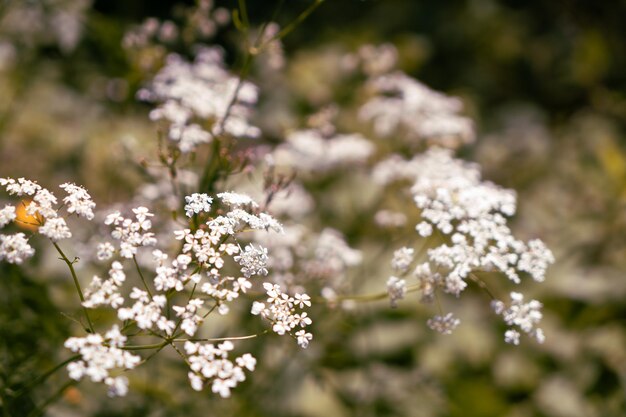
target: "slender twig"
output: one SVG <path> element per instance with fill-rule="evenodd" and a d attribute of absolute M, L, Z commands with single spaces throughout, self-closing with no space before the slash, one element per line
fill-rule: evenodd
<path fill-rule="evenodd" d="M 269 332 L 266 330 L 261 333 L 243 336 L 238 336 L 218 338 L 202 338 L 180 339 L 174 339 L 171 341 L 177 343 L 186 342 L 215 342 L 235 340 L 244 340 L 249 339 L 256 338 Z"/>
<path fill-rule="evenodd" d="M 325 1 L 323 0 L 315 0 L 313 4 L 312 4 L 306 9 L 293 21 L 284 28 L 273 37 L 271 38 L 269 42 L 283 38 L 296 28 L 300 24 L 316 9 Z"/>
<path fill-rule="evenodd" d="M 60 387 L 52 396 L 47 399 L 39 406 L 32 411 L 27 417 L 38 417 L 42 415 L 45 411 L 46 407 L 52 403 L 58 400 L 68 388 L 78 383 L 78 381 L 70 380 Z"/>
<path fill-rule="evenodd" d="M 34 387 L 43 382 L 52 375 L 59 370 L 69 363 L 81 358 L 80 354 L 71 357 L 58 364 L 45 373 L 38 376 L 25 386 L 15 393 L 15 397 L 19 397 Z"/>
<path fill-rule="evenodd" d="M 70 271 L 77 291 L 79 296 L 84 314 L 88 323 L 89 331 L 91 333 L 95 333 L 93 325 L 89 316 L 87 308 L 83 304 L 85 299 L 73 265 L 73 262 L 69 260 L 58 244 L 56 242 L 52 241 L 55 248 L 60 255 L 62 260 L 66 263 Z"/>
<path fill-rule="evenodd" d="M 331 299 L 316 298 L 312 300 L 317 303 L 327 304 L 331 303 L 335 303 L 339 301 L 353 301 L 362 302 L 375 301 L 385 299 L 389 297 L 388 292 L 384 291 L 386 292 L 381 292 L 369 294 L 353 295 L 343 295 L 337 296 Z M 420 289 L 420 284 L 415 284 L 413 285 L 407 286 L 406 292 L 409 293 L 414 292 Z"/>
<path fill-rule="evenodd" d="M 139 275 L 146 290 L 150 297 L 151 298 L 153 297 L 152 293 L 149 288 L 146 280 L 136 259 L 136 255 L 133 255 L 133 261 L 137 271 Z"/>
<path fill-rule="evenodd" d="M 191 366 L 191 365 L 189 361 L 185 355 L 173 344 L 175 343 L 169 343 L 172 347 L 181 357 L 185 363 L 189 366 Z"/>
<path fill-rule="evenodd" d="M 492 292 L 490 290 L 485 282 L 479 278 L 473 273 L 470 273 L 469 276 L 474 282 L 478 284 L 478 286 L 486 292 L 492 300 L 496 300 L 496 298 Z"/>
<path fill-rule="evenodd" d="M 156 349 L 160 349 L 166 346 L 169 342 L 170 341 L 166 340 L 164 342 L 152 344 L 140 345 L 129 345 L 121 347 L 120 349 L 125 350 L 145 350 Z"/>
<path fill-rule="evenodd" d="M 249 26 L 249 21 L 246 4 L 245 0 L 238 0 L 239 9 L 241 18 L 245 28 L 247 29 Z"/>

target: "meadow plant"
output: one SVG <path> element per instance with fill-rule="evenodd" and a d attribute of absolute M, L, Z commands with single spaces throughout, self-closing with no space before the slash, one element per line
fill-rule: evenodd
<path fill-rule="evenodd" d="M 541 303 L 513 290 L 505 299 L 490 290 L 483 275 L 496 275 L 516 286 L 529 279 L 541 283 L 554 257 L 540 239 L 518 240 L 507 224 L 516 211 L 516 193 L 483 179 L 479 165 L 456 158 L 455 150 L 476 140 L 473 121 L 463 114 L 463 100 L 433 90 L 396 68 L 397 52 L 392 45 L 367 45 L 344 57 L 342 79 L 359 83 L 350 106 L 324 102 L 307 120 L 283 130 L 281 140 L 270 141 L 262 127 L 272 122 L 255 118 L 255 107 L 273 92 L 264 89 L 262 75 L 290 65 L 280 42 L 324 0 L 316 0 L 293 21 L 282 28 L 272 21 L 252 28 L 242 0 L 234 12 L 213 8 L 210 1 L 200 1 L 181 24 L 151 19 L 126 33 L 123 43 L 131 60 L 139 63 L 145 77 L 136 99 L 150 104 L 149 119 L 154 122 L 158 152 L 149 170 L 152 180 L 138 189 L 136 199 L 110 208 L 97 208 L 87 189 L 69 182 L 59 185 L 64 197 L 26 178 L 0 178 L 7 202 L 0 211 L 0 261 L 22 265 L 35 255 L 34 239 L 47 239 L 69 270 L 81 308 L 82 333 L 66 339 L 65 346 L 73 355 L 63 363 L 72 381 L 89 380 L 107 385 L 110 396 L 123 396 L 130 390 L 126 371 L 142 366 L 163 349 L 172 349 L 187 366 L 190 388 L 199 391 L 206 387 L 223 398 L 263 364 L 245 350 L 245 340 L 274 334 L 287 337 L 302 349 L 316 343 L 314 321 L 360 303 L 388 299 L 392 308 L 411 301 L 434 305 L 425 326 L 447 335 L 460 325 L 461 319 L 442 309 L 442 298 L 457 299 L 473 284 L 485 292 L 485 307 L 502 317 L 507 327 L 502 340 L 517 345 L 523 333 L 543 343 Z M 389 207 L 376 205 L 354 214 L 388 235 L 410 236 L 406 243 L 389 249 L 390 275 L 376 276 L 379 292 L 351 293 L 350 279 L 358 268 L 368 269 L 368 260 L 357 242 L 316 215 L 320 198 L 312 190 L 322 181 L 328 189 L 348 175 L 358 176 L 364 189 L 374 190 L 379 201 L 399 200 Z M 209 322 L 216 315 L 240 314 L 242 309 L 264 323 L 265 331 L 242 335 L 234 327 L 230 336 L 211 338 Z M 227 65 L 226 52 L 210 40 L 218 31 L 230 29 L 230 19 L 242 37 L 240 67 Z M 361 131 L 346 131 L 341 116 L 357 119 Z M 191 56 L 167 51 L 171 44 L 188 45 Z M 246 183 L 242 177 L 263 171 L 263 181 Z M 88 230 L 84 243 L 74 238 L 76 228 Z M 111 320 L 99 313 L 105 309 L 114 312 Z M 90 270 L 101 271 L 91 277 L 80 275 Z M 63 38 L 62 44 L 69 48 L 72 40 Z M 147 62 L 148 50 L 158 53 Z"/>

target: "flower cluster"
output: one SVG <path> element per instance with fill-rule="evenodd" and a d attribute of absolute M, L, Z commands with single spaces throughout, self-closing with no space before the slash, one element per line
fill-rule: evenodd
<path fill-rule="evenodd" d="M 64 208 L 68 215 L 76 214 L 89 220 L 93 219 L 95 205 L 87 191 L 83 188 L 66 182 L 60 186 L 67 194 L 61 207 L 57 207 L 58 202 L 57 198 L 52 192 L 33 181 L 22 178 L 0 178 L 0 186 L 4 187 L 9 195 L 20 197 L 27 218 L 18 218 L 16 206 L 6 205 L 0 211 L 0 227 L 4 227 L 11 223 L 16 222 L 37 228 L 39 234 L 47 237 L 55 242 L 71 238 L 72 234 L 65 219 L 60 212 Z M 24 260 L 34 255 L 35 251 L 28 242 L 28 238 L 22 232 L 10 235 L 0 234 L 0 260 L 4 259 L 11 263 L 21 264 Z"/>
<path fill-rule="evenodd" d="M 198 193 L 194 193 L 191 195 L 185 197 L 186 204 L 184 208 L 187 217 L 191 217 L 195 214 L 198 214 L 202 212 L 208 212 L 211 210 L 211 206 L 213 199 L 207 195 Z"/>
<path fill-rule="evenodd" d="M 260 315 L 272 323 L 272 330 L 279 335 L 283 335 L 287 333 L 295 337 L 299 346 L 306 348 L 313 337 L 311 333 L 306 332 L 304 328 L 313 322 L 306 312 L 297 313 L 296 308 L 302 309 L 311 306 L 310 297 L 306 294 L 302 294 L 296 293 L 293 297 L 281 291 L 280 286 L 276 284 L 264 283 L 263 286 L 265 288 L 267 296 L 267 304 L 255 301 L 250 312 L 255 315 Z M 293 332 L 295 328 L 300 328 L 300 330 Z"/>
<path fill-rule="evenodd" d="M 105 220 L 106 225 L 115 226 L 111 234 L 114 239 L 119 241 L 119 247 L 120 255 L 125 258 L 133 258 L 137 253 L 138 248 L 145 246 L 152 246 L 156 244 L 156 240 L 153 232 L 150 232 L 152 225 L 150 218 L 154 216 L 146 207 L 137 207 L 132 210 L 135 216 L 135 220 L 123 217 L 118 210 L 108 215 Z"/>
<path fill-rule="evenodd" d="M 252 288 L 254 277 L 267 275 L 268 250 L 261 245 L 249 244 L 242 248 L 237 241 L 237 234 L 245 230 L 282 230 L 280 225 L 272 216 L 259 211 L 259 205 L 247 195 L 229 192 L 216 195 L 223 208 L 220 216 L 204 218 L 205 222 L 195 229 L 179 229 L 172 232 L 171 238 L 182 242 L 178 254 L 171 258 L 162 249 L 153 249 L 151 262 L 143 258 L 141 248 L 163 245 L 152 231 L 152 214 L 145 206 L 132 209 L 135 219 L 125 218 L 118 210 L 105 217 L 104 224 L 112 226 L 111 237 L 120 242 L 118 247 L 108 242 L 98 245 L 99 258 L 103 260 L 111 258 L 117 253 L 121 259 L 112 261 L 107 280 L 95 275 L 85 294 L 84 308 L 112 307 L 125 329 L 132 325 L 146 336 L 162 338 L 164 344 L 184 342 L 189 339 L 176 339 L 182 335 L 197 337 L 203 322 L 214 310 L 224 315 L 229 313 L 228 304 Z M 217 346 L 189 343 L 184 346 L 191 369 L 189 376 L 193 388 L 199 390 L 210 379 L 213 391 L 226 398 L 237 384 L 245 379 L 243 369 L 253 370 L 256 362 L 249 354 L 235 359 L 235 364 L 227 359 L 227 352 L 233 349 L 232 343 L 226 342 Z M 85 353 L 79 365 L 73 363 L 68 369 L 77 380 L 89 371 L 80 370 L 124 368 L 131 369 L 133 362 L 114 360 L 108 368 L 101 364 L 103 354 L 115 357 L 119 343 L 113 343 L 113 338 L 95 333 L 84 339 L 71 338 L 67 344 L 68 348 Z M 304 327 L 312 322 L 306 313 L 294 314 L 294 306 L 310 306 L 310 297 L 296 293 L 295 298 L 286 297 L 291 310 L 288 316 L 274 309 L 272 315 L 275 325 Z M 184 210 L 191 215 L 210 212 L 213 199 L 205 194 L 193 194 L 186 197 Z M 133 286 L 126 302 L 124 289 L 129 273 L 125 269 L 126 258 L 130 260 L 144 288 Z M 119 388 L 116 393 L 123 395 L 126 389 L 123 381 L 104 375 L 90 378 L 95 381 Z M 312 336 L 306 332 L 293 335 L 308 341 Z M 93 351 L 102 352 L 95 356 L 88 353 Z M 223 273 L 228 268 L 235 274 Z M 153 272 L 148 276 L 147 268 L 152 268 Z"/>
<path fill-rule="evenodd" d="M 510 292 L 511 304 L 507 307 L 504 302 L 497 300 L 492 301 L 492 307 L 497 315 L 501 315 L 507 325 L 516 327 L 523 332 L 536 339 L 539 343 L 543 343 L 545 337 L 542 329 L 535 326 L 539 323 L 543 316 L 541 312 L 542 304 L 535 299 L 525 303 L 523 294 L 516 292 Z M 512 327 L 505 332 L 505 342 L 519 345 L 520 332 Z"/>
<path fill-rule="evenodd" d="M 67 194 L 61 199 L 35 182 L 24 179 L 0 178 L 0 184 L 10 196 L 18 197 L 22 206 L 6 203 L 0 210 L 0 228 L 27 223 L 39 234 L 49 238 L 69 268 L 83 307 L 89 335 L 67 339 L 64 345 L 78 356 L 66 369 L 73 380 L 88 379 L 108 385 L 111 395 L 126 395 L 129 380 L 120 373 L 137 367 L 142 359 L 130 351 L 172 348 L 189 367 L 188 376 L 192 389 L 199 391 L 209 385 L 212 392 L 225 397 L 256 368 L 256 360 L 249 352 L 233 358 L 234 341 L 259 335 L 211 339 L 205 322 L 212 313 L 234 316 L 242 311 L 234 306 L 242 298 L 254 299 L 257 291 L 264 290 L 264 301 L 253 301 L 249 313 L 268 322 L 274 334 L 291 336 L 301 348 L 307 348 L 313 338 L 308 310 L 312 305 L 311 289 L 321 295 L 320 302 L 334 307 L 340 301 L 389 299 L 393 309 L 411 292 L 419 290 L 421 301 L 429 304 L 442 292 L 458 298 L 472 281 L 484 286 L 480 273 L 501 274 L 517 285 L 527 276 L 540 283 L 555 257 L 541 240 L 520 241 L 512 234 L 507 219 L 516 213 L 516 193 L 482 179 L 479 166 L 455 158 L 453 150 L 475 140 L 473 121 L 462 115 L 462 100 L 434 91 L 394 68 L 399 56 L 393 45 L 365 46 L 341 63 L 348 74 L 365 73 L 365 102 L 356 103 L 359 119 L 374 126 L 371 133 L 340 133 L 333 122 L 340 109 L 331 103 L 312 115 L 303 129 L 287 130 L 284 142 L 274 145 L 237 139 L 261 137 L 261 130 L 250 120 L 259 96 L 259 87 L 243 79 L 258 54 L 267 52 L 266 67 L 274 69 L 285 66 L 281 40 L 294 27 L 268 23 L 257 34 L 245 27 L 248 57 L 239 78 L 227 68 L 223 50 L 218 47 L 197 47 L 192 61 L 159 48 L 149 67 L 157 73 L 136 96 L 155 105 L 149 115 L 167 139 L 167 147 L 159 146 L 160 166 L 145 168 L 157 181 L 142 188 L 136 199 L 99 218 L 89 192 L 71 182 L 59 186 Z M 368 260 L 358 248 L 368 247 L 351 228 L 344 233 L 331 227 L 312 228 L 327 216 L 326 211 L 308 223 L 304 217 L 314 211 L 316 195 L 304 186 L 321 178 L 319 190 L 325 192 L 336 177 L 349 177 L 355 167 L 374 198 L 391 189 L 395 196 L 410 195 L 413 215 L 371 205 L 374 224 L 396 230 L 419 216 L 409 232 L 420 244 L 405 244 L 393 253 L 385 291 L 371 295 L 342 294 L 352 283 L 346 278 L 350 269 Z M 102 219 L 108 236 L 87 248 L 100 271 L 83 293 L 74 267 L 56 242 L 73 237 L 67 219 L 71 215 L 89 220 Z M 541 302 L 525 302 L 522 293 L 512 292 L 510 305 L 495 300 L 491 306 L 509 327 L 504 336 L 507 343 L 518 344 L 522 332 L 543 342 Z M 196 37 L 173 23 L 150 19 L 123 39 L 127 48 L 140 50 L 158 42 L 165 44 Z M 197 10 L 188 17 L 192 30 L 207 38 L 230 20 L 208 0 L 199 0 Z M 256 163 L 263 160 L 270 166 L 260 205 L 249 195 L 227 190 L 240 179 L 234 173 L 256 174 Z M 0 259 L 19 264 L 35 254 L 25 233 L 0 234 Z M 461 322 L 451 313 L 441 312 L 427 321 L 428 328 L 449 335 Z M 94 309 L 110 309 L 117 323 L 104 333 L 97 333 L 90 316 Z M 384 151 L 395 147 L 389 137 L 400 138 L 401 152 L 429 148 L 408 158 Z M 155 219 L 160 201 L 175 213 L 168 219 Z M 248 26 L 247 16 L 234 15 L 236 26 Z M 202 177 L 192 170 L 205 156 Z M 292 176 L 276 172 L 281 168 L 294 172 Z M 374 163 L 371 175 L 363 172 Z"/>
<path fill-rule="evenodd" d="M 364 258 L 360 251 L 352 248 L 347 244 L 342 233 L 335 229 L 327 228 L 320 233 L 316 233 L 299 224 L 284 227 L 284 233 L 278 234 L 256 234 L 254 240 L 267 247 L 273 256 L 268 259 L 267 265 L 273 281 L 295 291 L 300 291 L 303 286 L 319 285 L 321 293 L 328 299 L 333 299 L 339 289 L 344 282 L 345 276 L 349 269 L 361 264 Z"/>
<path fill-rule="evenodd" d="M 369 82 L 369 87 L 375 95 L 360 109 L 360 117 L 364 120 L 373 122 L 375 131 L 382 136 L 389 136 L 394 133 L 399 134 L 407 140 L 412 141 L 425 141 L 429 143 L 447 147 L 457 147 L 462 144 L 473 142 L 475 137 L 472 120 L 458 114 L 463 108 L 462 102 L 458 98 L 448 97 L 430 89 L 416 80 L 400 72 L 395 72 L 374 77 Z"/>
<path fill-rule="evenodd" d="M 244 368 L 250 371 L 254 371 L 256 364 L 256 360 L 252 355 L 248 353 L 236 358 L 234 363 L 228 359 L 229 353 L 235 348 L 231 341 L 226 341 L 217 345 L 186 342 L 184 348 L 188 356 L 191 370 L 188 375 L 192 388 L 197 391 L 201 391 L 206 383 L 210 380 L 212 392 L 219 394 L 223 398 L 229 397 L 231 393 L 231 389 L 236 387 L 238 383 L 245 380 Z"/>
<path fill-rule="evenodd" d="M 260 133 L 259 129 L 249 124 L 250 106 L 256 103 L 258 94 L 257 89 L 253 84 L 246 82 L 240 84 L 238 78 L 230 75 L 223 65 L 223 53 L 218 47 L 200 49 L 192 64 L 177 54 L 168 55 L 166 64 L 154 78 L 150 85 L 138 93 L 139 99 L 160 103 L 150 114 L 151 120 L 163 120 L 167 125 L 169 139 L 175 143 L 181 151 L 185 153 L 194 151 L 198 145 L 211 142 L 214 135 L 226 133 L 235 137 L 258 137 Z"/>
<path fill-rule="evenodd" d="M 339 134 L 326 137 L 318 130 L 311 129 L 291 132 L 286 138 L 286 142 L 277 148 L 274 152 L 275 164 L 295 167 L 299 170 L 306 172 L 322 173 L 332 171 L 344 167 L 349 167 L 365 163 L 375 150 L 373 143 L 359 134 Z"/>
<path fill-rule="evenodd" d="M 521 282 L 521 273 L 527 273 L 536 281 L 543 281 L 547 267 L 555 260 L 549 249 L 538 238 L 525 243 L 515 238 L 507 225 L 506 217 L 515 214 L 516 200 L 515 193 L 482 180 L 478 166 L 452 158 L 451 151 L 440 148 L 433 148 L 407 161 L 394 157 L 379 164 L 374 171 L 374 178 L 380 183 L 386 184 L 399 180 L 408 180 L 414 182 L 410 189 L 416 207 L 419 211 L 422 219 L 416 226 L 417 233 L 423 238 L 435 237 L 444 243 L 427 249 L 427 262 L 418 264 L 413 274 L 422 292 L 422 300 L 430 300 L 437 288 L 458 297 L 467 286 L 467 280 L 480 281 L 479 272 L 499 272 L 517 284 Z M 406 274 L 413 262 L 414 248 L 404 247 L 395 252 L 391 265 L 397 273 Z M 446 315 L 430 322 L 431 328 L 448 333 L 459 323 Z M 390 289 L 391 300 L 394 304 L 401 293 L 396 287 L 399 281 L 392 281 Z"/>
<path fill-rule="evenodd" d="M 80 354 L 81 359 L 68 365 L 68 372 L 71 379 L 80 380 L 85 376 L 96 382 L 104 382 L 109 388 L 109 394 L 113 396 L 124 396 L 128 391 L 128 379 L 124 376 L 111 377 L 110 370 L 125 370 L 132 369 L 140 363 L 140 357 L 123 350 L 127 338 L 122 334 L 117 326 L 113 326 L 104 336 L 97 334 L 91 334 L 83 338 L 73 337 L 66 340 L 65 347 L 72 351 Z"/>

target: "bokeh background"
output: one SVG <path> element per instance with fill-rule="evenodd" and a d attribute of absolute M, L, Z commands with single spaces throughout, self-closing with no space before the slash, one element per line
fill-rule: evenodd
<path fill-rule="evenodd" d="M 392 311 L 383 302 L 332 315 L 316 328 L 316 346 L 303 353 L 279 343 L 253 342 L 249 347 L 267 363 L 227 400 L 189 390 L 184 369 L 165 358 L 131 381 L 131 395 L 124 399 L 108 399 L 101 388 L 86 382 L 66 392 L 47 412 L 51 416 L 404 416 L 609 417 L 626 415 L 626 30 L 626 1 L 619 1 L 373 0 L 328 0 L 283 41 L 288 64 L 280 82 L 299 93 L 291 118 L 349 94 L 332 73 L 338 60 L 364 43 L 392 43 L 399 51 L 399 68 L 435 89 L 462 98 L 479 131 L 477 142 L 458 151 L 463 158 L 480 162 L 485 178 L 517 191 L 520 206 L 512 228 L 522 238 L 540 237 L 554 252 L 557 260 L 544 284 L 529 287 L 530 294 L 544 302 L 546 342 L 543 346 L 527 341 L 520 348 L 503 344 L 498 322 L 485 307 L 484 295 L 477 291 L 464 298 L 457 308 L 465 322 L 452 337 L 429 332 L 416 303 L 407 302 Z M 138 160 L 154 156 L 156 131 L 147 118 L 148 107 L 133 97 L 147 71 L 121 45 L 125 31 L 150 16 L 176 20 L 194 2 L 119 0 L 0 0 L 0 176 L 30 177 L 49 187 L 68 180 L 85 185 L 101 206 L 129 198 L 143 177 Z M 68 356 L 61 347 L 73 324 L 61 313 L 75 308 L 70 283 L 54 256 L 41 256 L 28 268 L 0 265 L 0 386 L 4 416 L 27 416 L 66 376 L 62 372 L 15 405 L 11 393 Z M 248 1 L 250 20 L 259 24 L 272 17 L 275 1 Z M 275 20 L 288 24 L 310 1 L 288 0 Z M 236 68 L 237 37 L 225 30 L 210 41 L 224 46 Z M 341 219 L 331 220 L 357 247 L 366 231 Z M 233 10 L 236 1 L 222 1 L 216 5 Z M 272 106 L 265 106 L 262 114 L 271 115 Z"/>

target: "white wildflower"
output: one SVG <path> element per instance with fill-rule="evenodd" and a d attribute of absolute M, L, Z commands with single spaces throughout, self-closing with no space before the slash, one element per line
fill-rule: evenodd
<path fill-rule="evenodd" d="M 234 348 L 232 342 L 228 341 L 221 343 L 216 346 L 212 344 L 202 344 L 187 341 L 184 346 L 184 350 L 188 356 L 188 361 L 190 365 L 190 371 L 188 374 L 192 388 L 198 391 L 202 390 L 205 383 L 210 383 L 212 392 L 219 394 L 223 398 L 229 397 L 232 389 L 246 379 L 244 369 L 252 371 L 256 368 L 256 360 L 251 354 L 247 353 L 235 359 L 234 364 L 228 357 L 230 353 Z"/>
<path fill-rule="evenodd" d="M 195 214 L 198 214 L 202 212 L 208 212 L 211 210 L 211 206 L 213 199 L 204 193 L 194 193 L 191 195 L 185 197 L 186 204 L 184 208 L 187 217 L 191 217 Z"/>
<path fill-rule="evenodd" d="M 253 244 L 249 244 L 236 256 L 233 258 L 241 267 L 242 274 L 247 278 L 249 278 L 254 275 L 262 275 L 264 276 L 268 274 L 267 266 L 268 252 L 266 248 L 259 246 L 259 248 L 255 248 Z"/>
<path fill-rule="evenodd" d="M 10 235 L 0 235 L 0 260 L 5 260 L 10 263 L 17 264 L 21 264 L 26 259 L 34 255 L 35 251 L 28 243 L 28 240 L 22 232 Z"/>
<path fill-rule="evenodd" d="M 492 307 L 497 314 L 501 315 L 506 324 L 510 326 L 514 326 L 535 339 L 542 344 L 545 339 L 542 329 L 538 328 L 537 325 L 543 317 L 541 312 L 542 304 L 534 299 L 524 304 L 524 298 L 523 294 L 516 292 L 510 292 L 511 303 L 508 307 L 501 301 L 492 301 Z M 516 329 L 510 328 L 505 334 L 505 339 L 508 343 L 519 344 L 519 333 Z"/>
<path fill-rule="evenodd" d="M 2 228 L 16 219 L 16 210 L 14 206 L 9 205 L 5 205 L 5 207 L 0 210 L 0 228 Z"/>
<path fill-rule="evenodd" d="M 71 238 L 72 234 L 64 219 L 62 218 L 48 218 L 43 226 L 39 227 L 38 232 L 43 235 L 49 237 L 51 240 L 56 241 Z"/>
<path fill-rule="evenodd" d="M 63 200 L 68 213 L 74 213 L 89 220 L 92 220 L 94 216 L 93 210 L 96 206 L 88 192 L 82 187 L 69 183 L 65 183 L 59 186 L 66 191 L 68 195 Z"/>
<path fill-rule="evenodd" d="M 458 98 L 448 97 L 429 88 L 417 81 L 400 72 L 374 77 L 369 81 L 368 86 L 375 94 L 361 109 L 359 115 L 361 119 L 373 122 L 375 131 L 382 136 L 388 136 L 394 133 L 400 134 L 408 140 L 417 141 L 426 141 L 448 147 L 457 147 L 464 144 L 473 142 L 475 137 L 473 125 L 471 120 L 458 114 L 463 108 L 462 102 Z"/>
<path fill-rule="evenodd" d="M 387 280 L 387 290 L 389 295 L 391 307 L 393 308 L 397 307 L 397 302 L 405 297 L 407 291 L 406 282 L 404 279 L 400 279 L 396 277 L 392 276 Z"/>
<path fill-rule="evenodd" d="M 410 266 L 413 261 L 414 255 L 414 248 L 402 247 L 394 252 L 394 254 L 391 263 L 392 268 L 399 273 L 403 274 L 408 270 Z"/>
<path fill-rule="evenodd" d="M 132 369 L 140 363 L 140 357 L 122 349 L 124 345 L 126 338 L 120 334 L 118 329 L 115 325 L 104 337 L 97 333 L 81 338 L 73 337 L 66 340 L 65 347 L 72 351 L 81 355 L 81 359 L 71 363 L 67 367 L 70 378 L 80 381 L 84 376 L 88 377 L 94 382 L 102 382 L 110 387 L 110 395 L 126 395 L 128 381 L 124 378 L 113 378 L 108 375 L 110 370 L 123 370 Z"/>
<path fill-rule="evenodd" d="M 248 195 L 232 192 L 224 192 L 217 194 L 217 197 L 225 204 L 231 207 L 236 208 L 244 207 L 258 208 L 258 204 L 250 197 Z"/>
<path fill-rule="evenodd" d="M 105 242 L 97 245 L 97 253 L 96 255 L 98 260 L 102 261 L 110 259 L 113 255 L 115 251 L 115 247 L 109 242 Z"/>
<path fill-rule="evenodd" d="M 439 315 L 435 316 L 427 321 L 427 325 L 432 329 L 443 334 L 451 334 L 454 329 L 460 324 L 460 320 L 454 317 L 452 313 L 449 313 L 444 316 Z"/>
<path fill-rule="evenodd" d="M 32 196 L 42 188 L 35 182 L 27 180 L 23 178 L 19 178 L 17 181 L 12 178 L 0 178 L 0 186 L 3 186 L 10 195 L 15 195 L 19 196 L 26 195 Z"/>

